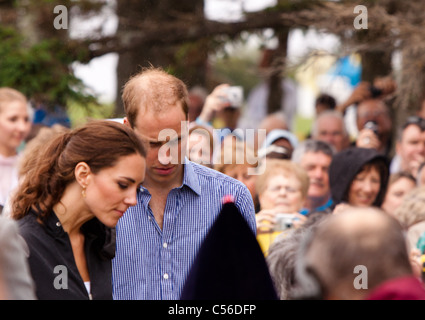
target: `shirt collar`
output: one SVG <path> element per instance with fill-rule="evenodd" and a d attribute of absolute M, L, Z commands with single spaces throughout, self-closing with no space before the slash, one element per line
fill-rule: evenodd
<path fill-rule="evenodd" d="M 194 192 L 198 195 L 201 195 L 201 189 L 197 176 L 196 171 L 195 173 L 193 162 L 189 161 L 187 157 L 185 157 L 183 168 L 183 180 L 182 184 L 179 188 L 181 189 L 184 185 L 188 187 Z M 145 191 L 148 195 L 149 194 L 149 190 L 141 185 L 140 190 L 143 194 Z"/>
<path fill-rule="evenodd" d="M 201 188 L 198 180 L 197 175 L 194 170 L 194 166 L 192 162 L 187 159 L 187 157 L 185 157 L 184 168 L 183 182 L 181 187 L 185 185 L 187 186 L 198 195 L 201 195 Z"/>
<path fill-rule="evenodd" d="M 53 210 L 47 215 L 47 216 L 44 222 L 48 232 L 52 235 L 57 238 L 63 237 L 66 233 L 63 228 L 58 218 Z M 33 213 L 36 217 L 38 216 L 34 211 Z"/>

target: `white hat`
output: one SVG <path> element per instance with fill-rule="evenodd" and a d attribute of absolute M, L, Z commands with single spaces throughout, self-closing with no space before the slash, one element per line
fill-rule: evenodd
<path fill-rule="evenodd" d="M 265 149 L 271 145 L 277 140 L 282 138 L 288 140 L 292 147 L 294 148 L 296 147 L 298 143 L 298 139 L 297 138 L 294 134 L 289 131 L 280 129 L 274 129 L 268 133 L 265 140 L 262 145 L 261 149 Z"/>

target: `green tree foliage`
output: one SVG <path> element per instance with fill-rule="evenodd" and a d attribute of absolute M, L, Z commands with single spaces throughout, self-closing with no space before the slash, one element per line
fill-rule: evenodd
<path fill-rule="evenodd" d="M 0 86 L 5 86 L 12 87 L 22 92 L 28 97 L 32 99 L 38 103 L 42 103 L 48 107 L 52 107 L 58 104 L 63 106 L 67 105 L 68 101 L 75 101 L 81 103 L 95 102 L 96 100 L 93 95 L 84 92 L 84 86 L 81 80 L 74 75 L 70 66 L 75 57 L 68 54 L 67 48 L 59 39 L 46 39 L 28 47 L 25 44 L 25 39 L 11 28 L 5 27 L 0 27 L 0 68 Z"/>

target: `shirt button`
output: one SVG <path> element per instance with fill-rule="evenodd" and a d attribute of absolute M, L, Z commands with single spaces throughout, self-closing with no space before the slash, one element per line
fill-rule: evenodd
<path fill-rule="evenodd" d="M 61 225 L 60 221 L 59 223 L 58 221 L 56 224 L 57 227 L 60 227 Z"/>
<path fill-rule="evenodd" d="M 166 272 L 163 276 L 164 279 L 168 279 L 169 277 L 169 276 Z"/>
<path fill-rule="evenodd" d="M 167 243 L 165 241 L 163 244 L 164 249 L 165 248 L 167 248 Z"/>

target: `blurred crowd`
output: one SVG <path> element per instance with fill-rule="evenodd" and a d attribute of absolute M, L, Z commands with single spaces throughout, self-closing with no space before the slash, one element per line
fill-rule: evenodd
<path fill-rule="evenodd" d="M 266 262 L 278 299 L 425 299 L 424 279 L 425 219 L 425 126 L 423 115 L 424 102 L 399 128 L 394 126 L 388 101 L 396 89 L 396 82 L 388 77 L 375 79 L 374 83 L 361 82 L 342 104 L 329 94 L 319 94 L 315 102 L 315 116 L 308 135 L 303 138 L 294 131 L 294 120 L 285 111 L 292 110 L 294 106 L 283 105 L 281 111 L 263 116 L 244 114 L 244 98 L 239 96 L 238 87 L 222 83 L 209 92 L 201 87 L 188 88 L 188 118 L 187 159 L 206 168 L 206 173 L 216 172 L 235 179 L 245 186 L 249 193 L 255 213 L 255 238 Z M 0 226 L 0 297 L 15 299 L 42 298 L 32 290 L 38 285 L 33 266 L 27 264 L 28 244 L 19 235 L 20 231 L 15 224 L 17 203 L 14 194 L 32 193 L 30 182 L 23 183 L 45 155 L 43 146 L 73 130 L 58 125 L 39 128 L 32 126 L 31 109 L 25 96 L 12 88 L 0 88 L 0 204 L 3 210 Z M 144 186 L 153 194 L 150 207 L 161 230 L 167 228 L 166 215 L 160 221 L 155 214 L 158 209 L 152 201 L 162 199 L 149 182 L 147 174 Z M 347 108 L 355 109 L 356 136 L 351 135 L 347 127 Z M 242 116 L 250 119 L 257 126 L 248 128 L 241 125 Z M 128 116 L 129 125 L 137 132 L 137 124 Z M 170 202 L 165 201 L 160 210 L 166 211 Z M 147 149 L 154 148 L 155 141 L 148 141 Z M 12 258 L 8 246 L 16 247 Z M 173 169 L 167 167 L 161 174 L 165 175 Z M 181 203 L 176 199 L 175 207 Z M 202 211 L 210 208 L 197 208 Z"/>

